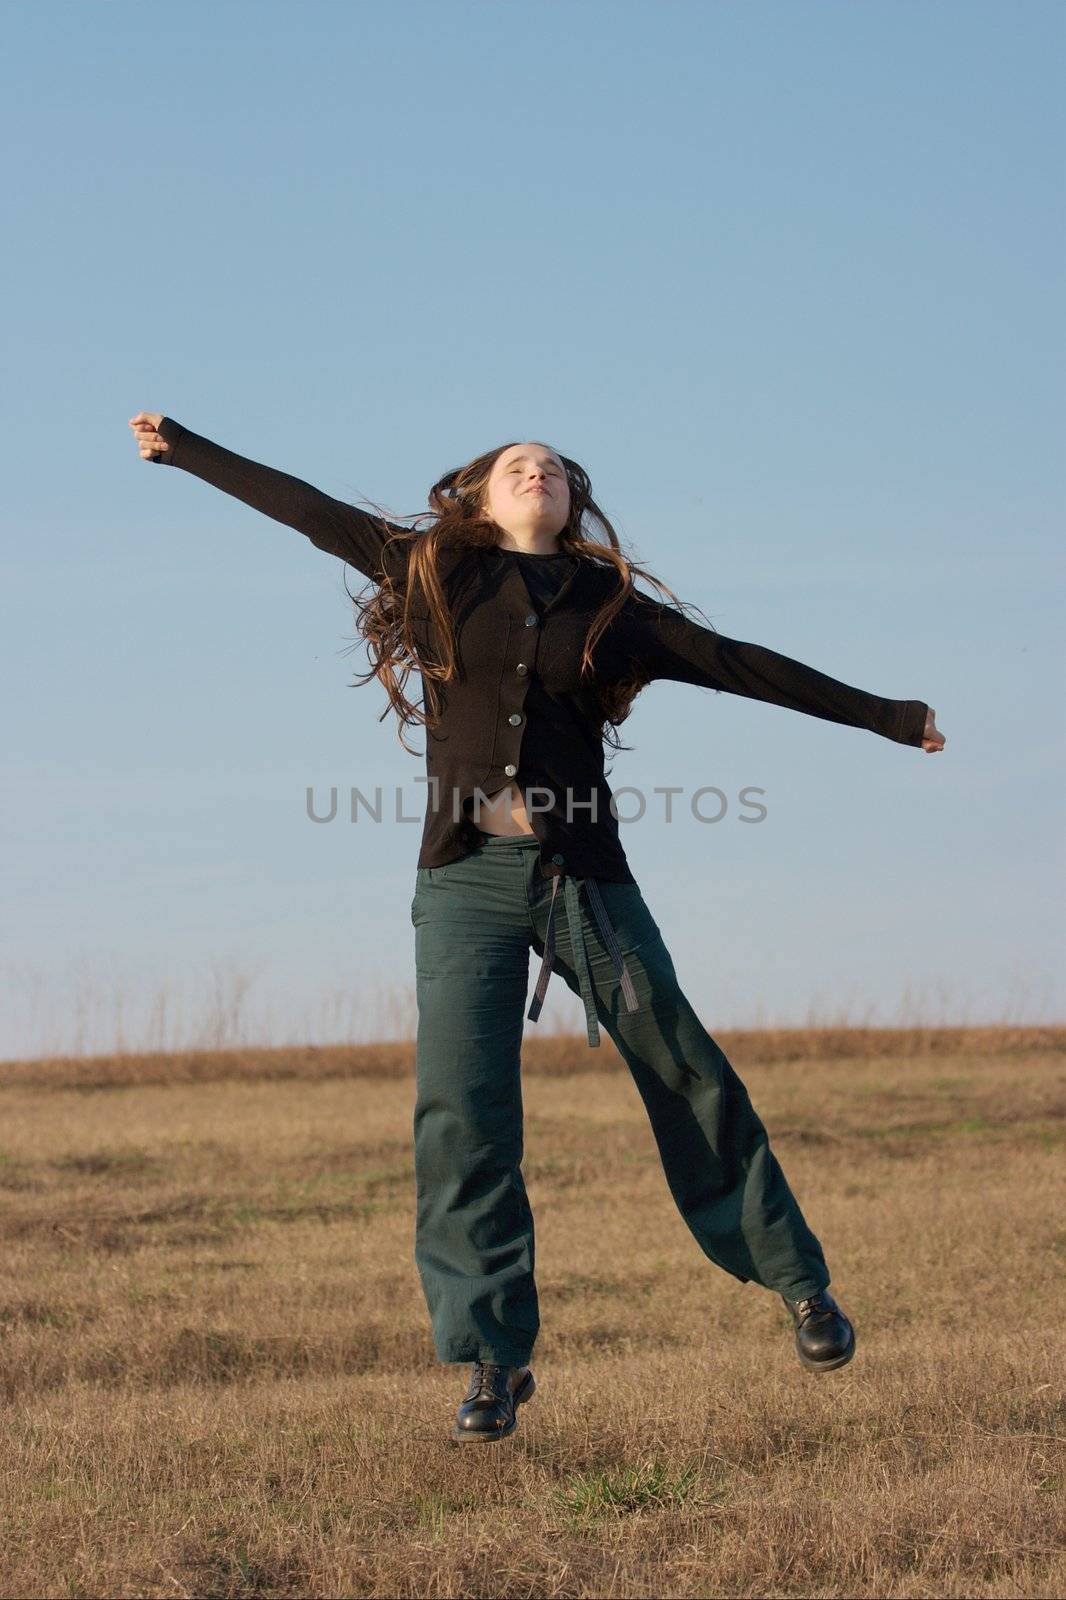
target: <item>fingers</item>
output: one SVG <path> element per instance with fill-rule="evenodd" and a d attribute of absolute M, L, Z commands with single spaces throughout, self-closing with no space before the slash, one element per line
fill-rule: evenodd
<path fill-rule="evenodd" d="M 169 445 L 156 430 L 162 414 L 151 414 L 142 412 L 127 420 L 133 430 L 139 449 L 141 459 L 152 460 L 169 451 Z"/>

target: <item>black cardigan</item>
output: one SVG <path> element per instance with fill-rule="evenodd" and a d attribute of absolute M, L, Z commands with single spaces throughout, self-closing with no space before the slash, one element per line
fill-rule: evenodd
<path fill-rule="evenodd" d="M 584 636 L 599 606 L 618 589 L 614 566 L 572 557 L 561 583 L 538 616 L 514 552 L 496 546 L 477 550 L 449 548 L 438 552 L 438 570 L 454 621 L 460 668 L 458 679 L 436 686 L 444 703 L 441 724 L 426 734 L 427 802 L 418 866 L 437 867 L 467 855 L 479 836 L 470 809 L 479 788 L 485 799 L 514 779 L 523 791 L 531 824 L 540 840 L 540 871 L 545 878 L 561 871 L 632 883 L 604 771 L 603 719 L 597 696 L 579 671 Z M 921 746 L 928 708 L 924 701 L 888 699 L 854 688 L 768 648 L 723 636 L 650 596 L 634 591 L 594 648 L 596 678 L 606 684 L 642 671 L 647 680 L 666 679 L 725 691 L 876 733 L 904 745 Z M 407 541 L 389 537 L 413 532 L 329 496 L 299 479 L 236 454 L 164 416 L 158 430 L 171 449 L 150 459 L 179 467 L 305 535 L 317 547 L 340 558 L 377 583 L 386 572 L 401 587 L 407 577 Z M 428 608 L 423 604 L 412 617 L 416 646 L 433 648 Z"/>

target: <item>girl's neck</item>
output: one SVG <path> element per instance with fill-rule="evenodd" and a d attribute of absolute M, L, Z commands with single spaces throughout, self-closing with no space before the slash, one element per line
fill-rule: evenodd
<path fill-rule="evenodd" d="M 566 553 L 559 547 L 547 550 L 536 550 L 526 549 L 516 546 L 496 545 L 497 549 L 506 554 L 548 558 Z"/>

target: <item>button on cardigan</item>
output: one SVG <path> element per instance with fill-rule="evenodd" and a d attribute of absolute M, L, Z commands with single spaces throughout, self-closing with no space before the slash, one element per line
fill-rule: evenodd
<path fill-rule="evenodd" d="M 474 801 L 517 782 L 538 840 L 540 873 L 635 882 L 623 849 L 604 771 L 603 716 L 594 685 L 578 675 L 585 635 L 600 605 L 618 590 L 614 565 L 569 556 L 558 588 L 536 608 L 515 553 L 497 546 L 468 550 L 453 546 L 438 551 L 438 570 L 456 631 L 459 677 L 437 687 L 443 703 L 441 724 L 426 731 L 427 799 L 418 866 L 435 867 L 462 858 L 479 840 Z M 871 732 L 904 745 L 921 746 L 928 708 L 922 700 L 885 698 L 848 685 L 766 647 L 727 637 L 690 619 L 676 608 L 635 590 L 593 648 L 595 678 L 606 685 L 640 673 L 647 682 L 663 679 L 732 693 Z M 387 575 L 403 589 L 412 531 L 332 497 L 298 478 L 245 458 L 163 416 L 158 431 L 171 448 L 150 458 L 185 470 L 306 536 L 318 548 L 341 559 L 378 584 Z M 411 624 L 418 653 L 435 648 L 427 604 L 415 602 Z"/>

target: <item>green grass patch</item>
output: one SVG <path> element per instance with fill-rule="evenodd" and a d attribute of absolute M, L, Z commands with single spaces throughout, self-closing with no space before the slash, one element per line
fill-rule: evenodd
<path fill-rule="evenodd" d="M 720 1504 L 727 1492 L 723 1481 L 708 1483 L 702 1478 L 698 1462 L 688 1462 L 678 1474 L 659 1462 L 642 1462 L 629 1466 L 574 1475 L 550 1493 L 556 1509 L 581 1522 L 607 1517 L 621 1517 L 645 1511 Z"/>

